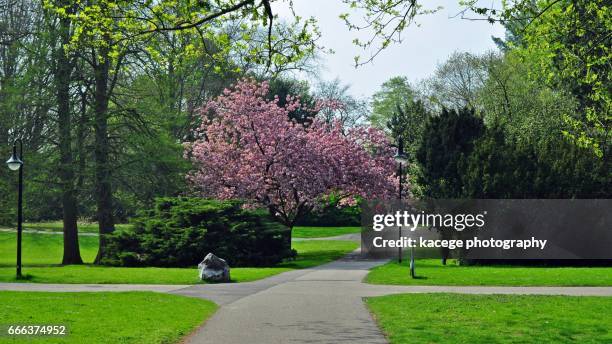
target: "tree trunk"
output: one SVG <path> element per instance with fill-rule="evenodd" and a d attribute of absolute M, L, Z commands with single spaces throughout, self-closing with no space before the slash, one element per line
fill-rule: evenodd
<path fill-rule="evenodd" d="M 292 227 L 289 227 L 288 239 L 289 245 L 290 250 L 292 247 L 292 236 L 293 226 L 291 226 Z"/>
<path fill-rule="evenodd" d="M 85 180 L 86 158 L 86 142 L 85 142 L 87 134 L 87 92 L 81 92 L 80 97 L 81 103 L 79 120 L 76 126 L 76 152 L 77 158 L 76 171 L 77 177 L 75 182 L 76 190 L 82 190 Z"/>
<path fill-rule="evenodd" d="M 70 88 L 71 76 L 73 67 L 69 59 L 64 50 L 64 45 L 69 43 L 70 37 L 70 18 L 61 18 L 59 25 L 59 45 L 56 52 L 56 61 L 57 65 L 55 73 L 56 91 L 58 110 L 58 130 L 60 157 L 60 164 L 58 172 L 61 183 L 62 194 L 63 228 L 64 250 L 62 264 L 81 264 L 83 263 L 80 253 L 78 235 L 77 219 L 78 215 L 74 184 L 74 168 L 73 164 L 71 123 L 70 100 Z"/>
<path fill-rule="evenodd" d="M 94 112 L 95 146 L 95 180 L 96 186 L 97 218 L 99 226 L 99 248 L 95 263 L 100 264 L 101 259 L 105 256 L 106 242 L 105 235 L 112 233 L 114 230 L 114 223 L 112 211 L 111 167 L 109 163 L 108 115 L 108 105 L 109 101 L 108 88 L 110 62 L 107 49 L 102 48 L 100 54 L 100 60 L 95 66 L 94 71 L 95 79 Z"/>
<path fill-rule="evenodd" d="M 447 248 L 442 248 L 441 253 L 442 253 L 442 257 L 441 259 L 442 265 L 446 265 L 447 264 L 447 260 L 449 256 L 449 252 L 450 252 L 449 248 L 445 247 Z"/>

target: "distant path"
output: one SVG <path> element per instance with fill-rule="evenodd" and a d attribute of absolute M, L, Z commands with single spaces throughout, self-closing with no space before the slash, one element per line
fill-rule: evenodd
<path fill-rule="evenodd" d="M 360 242 L 361 240 L 361 233 L 349 233 L 351 234 L 347 234 L 336 236 L 327 237 L 305 238 L 293 238 L 292 241 L 308 241 L 329 240 L 336 240 L 353 241 Z"/>
<path fill-rule="evenodd" d="M 63 235 L 63 231 L 42 230 L 27 229 L 23 229 L 22 232 L 25 233 L 45 234 L 58 235 Z M 98 233 L 84 232 L 79 232 L 78 235 L 81 236 L 98 236 Z M 4 228 L 0 228 L 0 232 L 16 232 L 16 229 Z"/>
<path fill-rule="evenodd" d="M 353 233 L 336 236 L 328 237 L 306 238 L 292 238 L 292 241 L 301 241 L 324 240 L 337 240 L 360 241 L 360 233 Z M 63 235 L 62 231 L 41 230 L 29 229 L 24 229 L 22 233 L 48 234 L 57 235 Z M 98 233 L 86 232 L 79 232 L 79 236 L 98 236 Z M 6 228 L 0 228 L 0 232 L 16 232 L 16 229 Z"/>
<path fill-rule="evenodd" d="M 346 234 L 329 237 L 313 238 L 293 238 L 292 241 L 301 241 L 324 240 L 340 240 L 357 241 L 361 241 L 361 233 L 354 233 L 350 234 Z M 59 231 L 44 230 L 32 229 L 24 229 L 23 233 L 45 234 L 62 235 L 65 233 Z M 84 232 L 79 232 L 79 235 L 88 236 L 98 236 L 98 233 Z M 13 233 L 17 232 L 15 229 L 7 228 L 0 228 L 0 232 L 11 232 Z"/>

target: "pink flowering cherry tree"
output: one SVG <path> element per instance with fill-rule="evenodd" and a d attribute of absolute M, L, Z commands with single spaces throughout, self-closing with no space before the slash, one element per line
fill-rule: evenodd
<path fill-rule="evenodd" d="M 200 111 L 202 125 L 194 131 L 195 142 L 185 144 L 187 157 L 194 163 L 195 169 L 187 176 L 192 186 L 202 196 L 223 199 L 242 199 L 254 206 L 265 206 L 275 219 L 290 228 L 304 215 L 321 205 L 323 200 L 332 193 L 341 198 L 344 203 L 353 202 L 356 197 L 386 199 L 394 198 L 397 183 L 392 149 L 382 131 L 368 127 L 362 127 L 344 130 L 339 123 L 328 124 L 316 119 L 306 126 L 289 120 L 288 113 L 302 106 L 297 98 L 289 98 L 284 108 L 278 105 L 278 99 L 267 100 L 268 84 L 243 80 L 214 100 L 207 103 Z"/>

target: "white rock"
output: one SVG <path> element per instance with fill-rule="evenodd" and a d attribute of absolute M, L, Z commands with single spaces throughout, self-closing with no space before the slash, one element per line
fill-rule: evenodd
<path fill-rule="evenodd" d="M 216 256 L 212 253 L 208 253 L 204 259 L 198 266 L 200 279 L 203 280 L 213 282 L 230 282 L 230 268 L 226 261 Z"/>

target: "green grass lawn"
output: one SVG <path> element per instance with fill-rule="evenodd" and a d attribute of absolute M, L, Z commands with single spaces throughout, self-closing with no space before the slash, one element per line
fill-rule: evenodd
<path fill-rule="evenodd" d="M 47 234 L 24 233 L 23 242 L 23 273 L 27 281 L 41 283 L 89 283 L 142 284 L 189 284 L 202 283 L 197 279 L 197 268 L 132 268 L 108 267 L 89 265 L 73 266 L 60 266 L 62 254 L 62 236 Z M 293 248 L 299 252 L 296 260 L 283 263 L 274 267 L 260 268 L 231 268 L 231 279 L 236 282 L 247 282 L 271 276 L 286 271 L 310 267 L 326 263 L 339 258 L 358 247 L 358 243 L 346 241 L 305 241 L 293 243 Z M 0 282 L 15 282 L 15 233 L 0 232 Z M 97 252 L 98 237 L 81 236 L 80 241 L 81 253 L 85 262 L 92 262 Z"/>
<path fill-rule="evenodd" d="M 30 265 L 39 265 L 60 264 L 62 259 L 63 251 L 63 236 L 53 234 L 23 233 L 22 248 L 22 260 L 24 264 Z M 15 266 L 16 254 L 16 234 L 13 232 L 0 232 L 0 266 Z M 92 262 L 97 254 L 98 242 L 98 237 L 92 236 L 80 236 L 79 240 L 81 256 L 85 262 Z"/>
<path fill-rule="evenodd" d="M 612 268 L 600 267 L 532 267 L 510 266 L 459 266 L 452 260 L 445 266 L 441 265 L 440 260 L 434 259 L 418 259 L 415 263 L 417 280 L 409 277 L 408 261 L 404 261 L 401 267 L 396 260 L 373 269 L 366 278 L 366 282 L 376 284 L 409 285 L 464 285 L 519 286 L 612 286 Z"/>
<path fill-rule="evenodd" d="M 453 294 L 403 294 L 365 299 L 366 303 L 391 344 L 412 343 L 597 343 L 612 343 L 612 297 L 529 296 L 525 295 L 475 295 Z"/>
<path fill-rule="evenodd" d="M 3 291 L 0 295 L 0 316 L 4 331 L 9 324 L 30 325 L 65 325 L 68 335 L 61 337 L 27 337 L 0 335 L 0 343 L 22 342 L 44 343 L 175 343 L 195 329 L 213 314 L 217 307 L 214 303 L 205 300 L 174 295 L 148 292 L 94 293 L 11 292 Z"/>
<path fill-rule="evenodd" d="M 293 232 L 292 234 L 293 238 L 307 238 L 328 237 L 337 236 L 346 234 L 361 233 L 361 227 L 311 227 L 297 226 L 293 228 Z"/>

